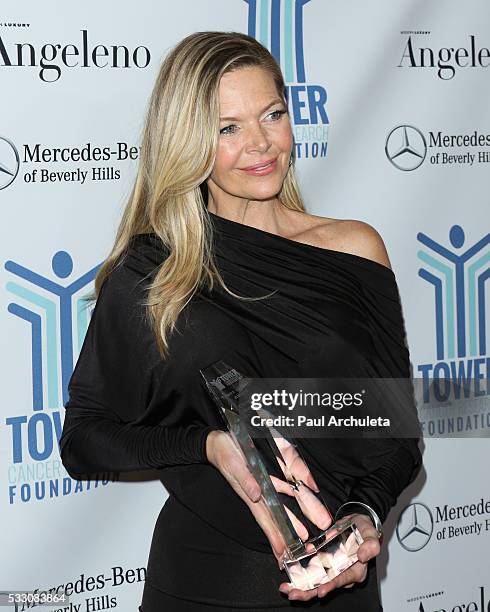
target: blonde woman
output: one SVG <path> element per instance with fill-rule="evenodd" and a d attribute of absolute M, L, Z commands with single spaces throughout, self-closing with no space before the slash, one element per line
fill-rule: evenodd
<path fill-rule="evenodd" d="M 156 522 L 140 612 L 278 609 L 326 607 L 330 612 L 381 611 L 374 560 L 381 547 L 371 515 L 383 521 L 402 490 L 414 479 L 421 462 L 416 440 L 385 440 L 358 446 L 357 441 L 305 439 L 302 446 L 315 480 L 333 513 L 346 502 L 360 502 L 362 543 L 358 562 L 333 581 L 307 591 L 292 588 L 278 568 L 279 549 L 259 500 L 261 491 L 223 427 L 198 371 L 221 358 L 250 377 L 409 376 L 409 359 L 395 278 L 381 237 L 371 226 L 359 221 L 324 218 L 306 213 L 294 172 L 293 139 L 281 71 L 271 54 L 253 38 L 233 32 L 198 32 L 183 39 L 169 52 L 159 72 L 147 113 L 138 174 L 111 251 L 95 280 L 97 301 L 83 347 L 71 379 L 60 451 L 64 466 L 75 479 L 92 472 L 158 469 L 169 496 Z"/>

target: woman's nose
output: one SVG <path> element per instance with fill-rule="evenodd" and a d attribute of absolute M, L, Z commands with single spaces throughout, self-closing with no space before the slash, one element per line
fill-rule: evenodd
<path fill-rule="evenodd" d="M 267 150 L 270 145 L 270 141 L 268 136 L 266 130 L 259 126 L 250 127 L 247 135 L 247 145 L 252 148 L 263 150 Z"/>

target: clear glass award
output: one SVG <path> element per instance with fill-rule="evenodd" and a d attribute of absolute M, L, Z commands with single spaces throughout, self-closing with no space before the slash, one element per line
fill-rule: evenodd
<path fill-rule="evenodd" d="M 311 589 L 331 580 L 356 562 L 358 549 L 363 540 L 356 523 L 357 514 L 332 523 L 332 517 L 320 493 L 307 464 L 293 438 L 287 434 L 283 428 L 263 427 L 253 428 L 246 403 L 239 401 L 247 380 L 241 373 L 223 361 L 218 361 L 199 371 L 205 380 L 207 389 L 214 401 L 234 442 L 243 455 L 250 471 L 260 485 L 262 498 L 271 520 L 284 545 L 284 552 L 279 561 L 294 587 L 304 590 Z"/>

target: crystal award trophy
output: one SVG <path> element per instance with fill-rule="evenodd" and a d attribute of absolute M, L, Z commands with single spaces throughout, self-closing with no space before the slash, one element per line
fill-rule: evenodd
<path fill-rule="evenodd" d="M 246 405 L 239 405 L 239 396 L 248 381 L 243 375 L 223 361 L 218 361 L 200 371 L 209 393 L 213 399 L 234 442 L 245 458 L 248 468 L 260 486 L 262 494 L 261 502 L 265 504 L 275 530 L 284 544 L 284 551 L 279 561 L 281 568 L 285 570 L 292 585 L 303 590 L 311 589 L 331 580 L 356 562 L 358 549 L 363 540 L 356 523 L 356 515 L 341 519 L 332 524 L 332 517 L 322 497 L 307 465 L 292 437 L 271 427 L 252 428 Z"/>

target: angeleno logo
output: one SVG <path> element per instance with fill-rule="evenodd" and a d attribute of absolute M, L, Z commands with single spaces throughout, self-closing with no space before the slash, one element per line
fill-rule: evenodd
<path fill-rule="evenodd" d="M 38 75 L 43 82 L 50 83 L 58 81 L 62 74 L 62 67 L 67 68 L 147 68 L 151 59 L 150 49 L 142 45 L 132 48 L 119 44 L 106 45 L 89 43 L 88 30 L 81 30 L 81 39 L 74 43 L 63 44 L 56 42 L 43 44 L 39 48 L 36 44 L 27 42 L 17 43 L 9 43 L 5 37 L 0 36 L 0 68 L 40 67 Z"/>
<path fill-rule="evenodd" d="M 405 44 L 398 67 L 422 68 L 435 68 L 437 65 L 437 76 L 442 80 L 450 80 L 456 75 L 456 67 L 461 68 L 487 68 L 490 64 L 490 50 L 486 47 L 478 48 L 476 37 L 470 34 L 470 40 L 464 47 L 454 48 L 443 47 L 438 49 L 434 49 L 429 46 L 419 46 L 413 41 L 412 36 L 409 36 Z"/>
<path fill-rule="evenodd" d="M 326 112 L 327 96 L 326 89 L 321 85 L 307 82 L 303 41 L 304 32 L 303 9 L 311 0 L 244 0 L 248 6 L 248 35 L 255 38 L 269 50 L 281 67 L 286 85 L 285 94 L 290 110 L 294 137 L 296 158 L 311 158 L 327 156 L 329 119 Z"/>
<path fill-rule="evenodd" d="M 484 586 L 479 586 L 476 593 L 472 597 L 472 599 L 465 599 L 456 603 L 454 600 L 450 603 L 442 603 L 433 604 L 425 602 L 417 603 L 414 612 L 485 612 L 490 611 L 490 601 L 487 597 Z"/>

